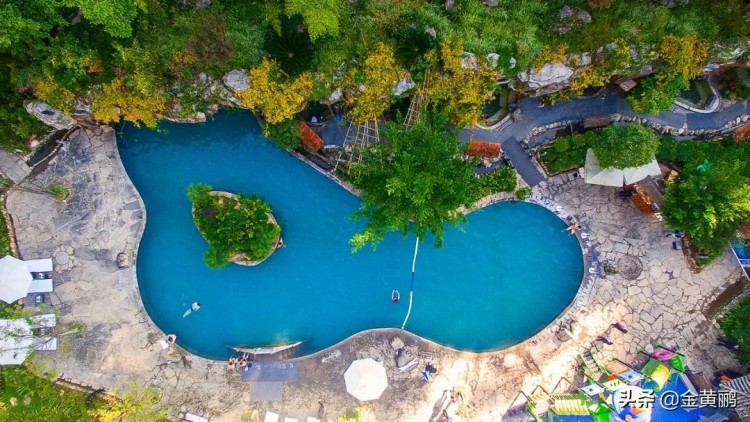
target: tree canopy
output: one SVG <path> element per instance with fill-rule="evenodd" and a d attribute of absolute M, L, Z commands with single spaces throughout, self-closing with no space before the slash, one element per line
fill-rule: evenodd
<path fill-rule="evenodd" d="M 738 224 L 750 218 L 750 167 L 747 163 L 750 158 L 750 145 L 733 143 L 699 142 L 679 142 L 669 139 L 663 139 L 659 154 L 659 158 L 682 166 L 682 171 L 677 179 L 666 188 L 664 213 L 667 224 L 676 229 L 682 230 L 689 234 L 692 242 L 706 253 L 706 259 L 701 264 L 708 263 L 725 251 L 730 240 L 734 237 Z"/>
<path fill-rule="evenodd" d="M 353 216 L 367 219 L 366 228 L 350 240 L 355 251 L 368 243 L 374 246 L 389 232 L 398 231 L 405 235 L 412 231 L 422 239 L 429 233 L 434 235 L 437 247 L 442 244 L 445 224 L 456 225 L 466 219 L 459 209 L 462 205 L 470 205 L 479 189 L 471 163 L 460 156 L 464 147 L 457 140 L 456 131 L 446 131 L 447 115 L 425 111 L 422 119 L 411 128 L 399 123 L 389 123 L 381 136 L 382 142 L 371 146 L 365 153 L 363 162 L 353 166 L 354 184 L 362 193 L 363 207 Z"/>
<path fill-rule="evenodd" d="M 624 125 L 611 125 L 602 130 L 601 134 L 593 144 L 593 149 L 602 167 L 612 167 L 621 169 L 625 168 L 642 166 L 652 161 L 659 146 L 659 141 L 654 131 L 649 128 L 636 124 L 626 124 Z"/>
<path fill-rule="evenodd" d="M 720 325 L 726 336 L 730 339 L 736 341 L 740 345 L 739 350 L 739 354 L 740 360 L 744 363 L 750 363 L 750 297 L 745 297 L 720 320 Z"/>
<path fill-rule="evenodd" d="M 665 196 L 666 205 L 664 209 L 667 223 L 671 226 L 686 231 L 697 246 L 709 252 L 709 258 L 715 257 L 725 250 L 739 223 L 750 218 L 750 188 L 745 177 L 740 174 L 740 163 L 736 158 L 718 161 L 707 161 L 699 166 L 689 166 L 685 168 L 674 183 L 668 186 Z"/>
<path fill-rule="evenodd" d="M 431 68 L 434 101 L 447 109 L 453 124 L 475 123 L 481 115 L 484 104 L 492 98 L 496 77 L 509 77 L 539 65 L 543 61 L 591 53 L 592 67 L 581 72 L 573 87 L 576 92 L 634 72 L 636 67 L 650 62 L 660 75 L 630 98 L 637 111 L 654 112 L 668 108 L 677 88 L 699 72 L 705 61 L 744 42 L 750 34 L 746 21 L 750 12 L 742 0 L 694 0 L 669 9 L 657 2 L 595 1 L 574 4 L 591 15 L 591 22 L 560 29 L 563 1 L 500 1 L 493 8 L 475 0 L 456 0 L 447 8 L 437 2 L 376 0 L 313 2 L 309 0 L 215 0 L 208 2 L 154 0 L 4 0 L 0 5 L 0 125 L 5 135 L 0 140 L 2 146 L 23 149 L 31 135 L 41 135 L 45 128 L 23 110 L 23 102 L 38 98 L 66 112 L 94 112 L 94 117 L 108 123 L 120 118 L 150 125 L 167 113 L 178 116 L 203 110 L 220 99 L 213 85 L 228 71 L 239 67 L 259 74 L 260 96 L 245 99 L 247 106 L 279 124 L 309 100 L 325 100 L 339 88 L 345 93 L 346 112 L 358 122 L 380 115 L 390 107 L 393 84 L 409 72 L 416 83 L 422 82 L 427 68 Z"/>

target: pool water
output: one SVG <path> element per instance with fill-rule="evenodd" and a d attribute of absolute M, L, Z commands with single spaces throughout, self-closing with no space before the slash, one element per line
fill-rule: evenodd
<path fill-rule="evenodd" d="M 152 320 L 165 332 L 177 334 L 177 342 L 193 353 L 216 360 L 230 355 L 230 346 L 258 346 L 291 341 L 304 341 L 303 354 L 321 350 L 365 329 L 400 326 L 406 312 L 414 238 L 391 234 L 374 251 L 368 247 L 353 255 L 347 240 L 364 225 L 349 218 L 361 201 L 295 157 L 276 148 L 263 137 L 252 113 L 236 111 L 220 113 L 212 122 L 194 125 L 163 124 L 158 131 L 125 126 L 119 138 L 120 155 L 127 171 L 146 204 L 147 222 L 137 258 L 137 275 L 143 303 Z M 414 307 L 406 329 L 442 344 L 464 350 L 483 351 L 501 348 L 524 340 L 547 325 L 570 303 L 580 285 L 583 269 L 580 246 L 554 214 L 532 203 L 500 203 L 470 215 L 462 229 L 447 229 L 443 249 L 434 249 L 429 238 L 421 245 L 417 268 Z M 219 271 L 209 270 L 201 259 L 207 245 L 193 224 L 186 192 L 189 183 L 206 182 L 216 189 L 249 195 L 255 193 L 270 204 L 281 226 L 285 246 L 256 268 L 231 265 Z M 403 300 L 395 304 L 391 302 L 391 291 L 398 288 Z M 183 314 L 195 301 L 202 307 L 185 318 Z"/>

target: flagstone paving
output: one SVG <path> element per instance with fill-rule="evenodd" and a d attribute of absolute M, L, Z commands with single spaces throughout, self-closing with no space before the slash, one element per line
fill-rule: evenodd
<path fill-rule="evenodd" d="M 45 168 L 10 193 L 6 204 L 16 223 L 18 242 L 24 259 L 54 256 L 57 261 L 54 302 L 64 323 L 79 321 L 86 327 L 82 337 L 65 339 L 60 351 L 46 356 L 46 363 L 65 379 L 97 388 L 118 389 L 131 380 L 161 388 L 161 405 L 210 417 L 215 421 L 238 421 L 243 414 L 259 420 L 267 409 L 300 419 L 321 413 L 333 420 L 360 405 L 344 391 L 343 372 L 355 358 L 371 357 L 384 361 L 390 384 L 379 401 L 362 404 L 382 421 L 428 421 L 442 402 L 444 391 L 454 387 L 465 390 L 469 405 L 463 409 L 464 420 L 497 421 L 521 388 L 528 392 L 538 383 L 549 389 L 563 376 L 572 376 L 576 356 L 613 323 L 619 321 L 630 330 L 625 334 L 609 329 L 613 346 L 598 345 L 605 355 L 630 359 L 639 347 L 660 343 L 683 352 L 696 370 L 706 371 L 739 365 L 729 351 L 714 345 L 718 331 L 716 325 L 704 318 L 701 309 L 727 285 L 739 277 L 739 269 L 728 254 L 699 274 L 691 273 L 681 253 L 673 250 L 661 224 L 648 223 L 630 202 L 620 201 L 613 188 L 588 185 L 566 174 L 541 182 L 535 189 L 534 199 L 574 215 L 581 222 L 600 263 L 622 264 L 622 272 L 596 281 L 589 295 L 582 292 L 568 311 L 550 326 L 573 317 L 573 338 L 561 343 L 548 327 L 524 343 L 498 352 L 479 354 L 457 352 L 395 329 L 367 331 L 314 355 L 299 359 L 299 383 L 284 384 L 282 402 L 250 403 L 250 385 L 239 382 L 239 373 L 227 371 L 225 363 L 207 360 L 170 348 L 164 352 L 158 342 L 166 336 L 150 320 L 141 303 L 133 265 L 145 219 L 143 204 L 120 164 L 113 131 L 107 127 L 82 129 Z M 395 336 L 402 338 L 409 353 L 432 352 L 438 372 L 428 385 L 419 378 L 425 361 L 408 371 L 398 373 L 389 341 Z M 41 190 L 52 183 L 64 183 L 72 188 L 72 196 L 63 204 L 56 203 Z"/>

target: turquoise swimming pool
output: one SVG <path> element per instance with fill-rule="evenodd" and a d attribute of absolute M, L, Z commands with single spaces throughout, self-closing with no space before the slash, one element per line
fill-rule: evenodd
<path fill-rule="evenodd" d="M 260 135 L 259 127 L 250 112 L 222 112 L 212 122 L 196 125 L 163 124 L 158 131 L 125 126 L 119 138 L 120 154 L 128 174 L 144 199 L 148 218 L 137 260 L 137 273 L 142 300 L 149 315 L 164 332 L 177 334 L 177 343 L 196 354 L 213 359 L 228 357 L 231 346 L 254 346 L 291 341 L 304 341 L 302 353 L 316 352 L 362 330 L 381 327 L 399 327 L 406 312 L 414 238 L 405 239 L 396 234 L 388 236 L 375 250 L 366 249 L 352 255 L 347 241 L 362 225 L 349 219 L 360 200 L 301 161 L 274 146 Z M 471 215 L 462 230 L 448 229 L 443 249 L 433 249 L 428 240 L 419 250 L 414 307 L 406 329 L 442 344 L 464 350 L 483 351 L 501 348 L 522 341 L 547 325 L 570 303 L 580 285 L 583 269 L 580 247 L 553 212 L 529 203 L 508 202 L 494 205 Z M 201 257 L 207 245 L 193 224 L 185 189 L 193 182 L 205 182 L 221 190 L 249 194 L 255 193 L 270 204 L 282 228 L 285 245 L 259 267 L 230 266 L 217 272 L 207 268 Z M 392 289 L 401 291 L 402 301 L 396 304 L 390 301 Z M 202 307 L 185 318 L 183 314 L 196 300 Z"/>

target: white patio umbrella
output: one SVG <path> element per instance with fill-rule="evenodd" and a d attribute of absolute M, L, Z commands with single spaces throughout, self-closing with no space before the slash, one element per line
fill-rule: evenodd
<path fill-rule="evenodd" d="M 625 184 L 630 184 L 638 182 L 644 179 L 649 176 L 661 176 L 661 170 L 656 159 L 653 160 L 644 166 L 623 169 Z"/>
<path fill-rule="evenodd" d="M 25 262 L 14 257 L 10 256 L 5 256 L 0 261 L 0 300 L 7 303 L 11 303 L 26 296 L 27 295 L 33 279 Z"/>
<path fill-rule="evenodd" d="M 612 167 L 602 168 L 593 150 L 589 149 L 587 152 L 585 164 L 585 183 L 616 187 L 623 187 L 623 185 L 635 183 L 649 176 L 659 176 L 661 173 L 656 159 L 642 166 L 619 169 Z"/>
<path fill-rule="evenodd" d="M 366 401 L 378 399 L 388 385 L 388 382 L 384 366 L 371 358 L 354 360 L 344 375 L 347 391 L 356 398 L 361 401 Z"/>

